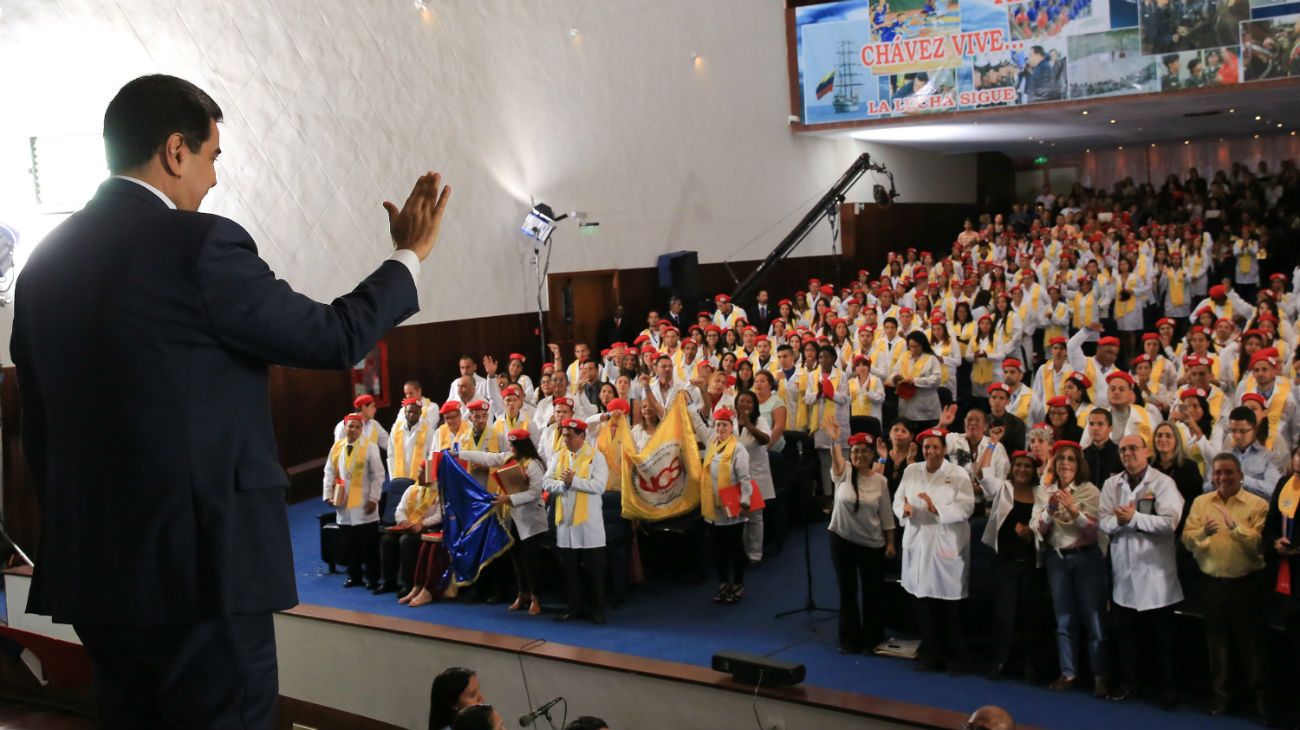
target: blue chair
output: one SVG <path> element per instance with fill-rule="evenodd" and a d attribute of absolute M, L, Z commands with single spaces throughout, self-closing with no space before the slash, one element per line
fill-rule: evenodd
<path fill-rule="evenodd" d="M 380 510 L 380 524 L 384 527 L 396 524 L 395 510 L 407 489 L 415 483 L 411 478 L 395 478 L 387 481 L 383 487 L 379 510 Z"/>

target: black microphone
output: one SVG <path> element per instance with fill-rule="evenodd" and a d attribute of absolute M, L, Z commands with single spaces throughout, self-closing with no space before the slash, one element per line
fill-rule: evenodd
<path fill-rule="evenodd" d="M 563 697 L 557 697 L 527 714 L 520 717 L 519 721 L 520 727 L 528 727 L 534 724 L 536 720 L 546 714 L 550 708 L 563 700 Z"/>

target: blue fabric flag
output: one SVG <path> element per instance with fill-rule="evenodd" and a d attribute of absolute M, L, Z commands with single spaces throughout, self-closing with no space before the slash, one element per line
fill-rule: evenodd
<path fill-rule="evenodd" d="M 494 507 L 493 498 L 464 468 L 451 451 L 443 451 L 438 470 L 438 482 L 444 506 L 444 544 L 449 552 L 454 581 L 459 587 L 472 584 L 488 564 L 505 553 L 513 543 L 513 539 L 505 525 L 500 511 Z"/>

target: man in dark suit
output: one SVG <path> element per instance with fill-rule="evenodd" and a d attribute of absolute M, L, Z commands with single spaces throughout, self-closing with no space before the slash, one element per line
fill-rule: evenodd
<path fill-rule="evenodd" d="M 602 349 L 609 348 L 614 342 L 631 342 L 634 336 L 634 330 L 632 324 L 624 317 L 624 306 L 620 304 L 616 306 L 612 317 L 601 322 L 598 327 L 597 342 L 597 348 Z"/>
<path fill-rule="evenodd" d="M 777 316 L 772 310 L 768 292 L 761 289 L 757 294 L 753 307 L 747 310 L 750 317 L 750 323 L 757 328 L 759 334 L 766 335 L 773 319 Z"/>
<path fill-rule="evenodd" d="M 402 209 L 385 202 L 396 251 L 351 292 L 325 306 L 296 293 L 262 262 L 248 233 L 234 221 L 196 211 L 215 180 L 221 110 L 205 92 L 179 78 L 157 75 L 138 78 L 122 88 L 105 111 L 104 134 L 108 166 L 113 174 L 84 208 L 52 231 L 28 261 L 17 282 L 12 350 L 20 382 L 24 452 L 43 517 L 28 610 L 73 625 L 94 663 L 102 728 L 271 728 L 278 691 L 272 612 L 297 604 L 285 504 L 286 475 L 278 461 L 268 402 L 268 365 L 341 370 L 362 359 L 386 331 L 419 310 L 416 284 L 421 263 L 436 242 L 449 191 L 432 172 L 420 179 Z"/>
<path fill-rule="evenodd" d="M 667 312 L 663 315 L 684 337 L 687 333 L 688 328 L 693 322 L 687 321 L 683 313 L 683 303 L 680 297 L 676 296 L 672 296 L 669 301 Z"/>

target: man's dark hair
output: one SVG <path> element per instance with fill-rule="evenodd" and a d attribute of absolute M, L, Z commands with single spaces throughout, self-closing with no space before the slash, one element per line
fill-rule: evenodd
<path fill-rule="evenodd" d="M 1219 462 L 1228 461 L 1233 462 L 1238 472 L 1242 471 L 1241 463 L 1238 457 L 1234 454 L 1230 452 L 1221 452 L 1213 458 L 1212 465 Z"/>
<path fill-rule="evenodd" d="M 838 358 L 838 353 L 834 347 L 830 345 L 822 345 L 818 347 L 818 355 L 829 354 L 833 358 Z"/>
<path fill-rule="evenodd" d="M 593 716 L 582 716 L 568 724 L 565 730 L 607 730 L 610 726 L 603 720 Z"/>
<path fill-rule="evenodd" d="M 1041 57 L 1046 57 L 1046 53 L 1044 49 L 1041 45 L 1033 45 L 1030 50 L 1031 52 L 1036 54 Z"/>
<path fill-rule="evenodd" d="M 1255 413 L 1249 407 L 1239 406 L 1232 409 L 1229 414 L 1229 420 L 1243 421 L 1248 423 L 1253 427 L 1257 425 L 1257 419 Z"/>
<path fill-rule="evenodd" d="M 793 352 L 794 348 L 787 343 L 781 344 L 775 349 L 778 354 L 783 351 L 788 351 Z"/>
<path fill-rule="evenodd" d="M 1089 420 L 1094 415 L 1098 415 L 1103 416 L 1108 426 L 1113 427 L 1113 417 L 1111 411 L 1105 408 L 1098 407 L 1093 409 L 1088 416 Z"/>
<path fill-rule="evenodd" d="M 896 318 L 892 316 L 887 316 L 883 321 L 882 325 L 887 325 L 893 323 L 897 328 L 898 322 Z"/>
<path fill-rule="evenodd" d="M 164 144 L 171 134 L 180 133 L 190 151 L 196 153 L 211 135 L 211 122 L 222 122 L 222 110 L 208 94 L 190 82 L 168 75 L 157 74 L 139 77 L 124 85 L 109 104 L 104 116 L 103 133 L 108 168 L 114 175 L 145 164 Z"/>
<path fill-rule="evenodd" d="M 492 720 L 494 709 L 491 704 L 477 704 L 464 708 L 458 712 L 451 726 L 452 730 L 494 730 Z"/>
<path fill-rule="evenodd" d="M 1167 54 L 1162 59 L 1162 63 L 1167 67 L 1179 61 L 1179 56 L 1176 54 Z"/>

